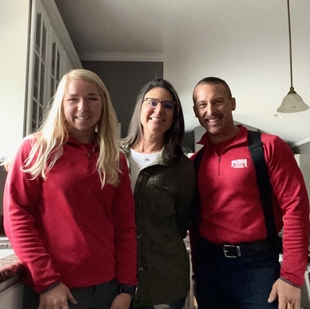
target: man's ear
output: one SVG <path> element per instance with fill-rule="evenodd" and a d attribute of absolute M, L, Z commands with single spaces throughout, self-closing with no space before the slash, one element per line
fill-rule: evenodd
<path fill-rule="evenodd" d="M 193 109 L 194 113 L 196 118 L 198 118 L 195 105 L 194 104 Z"/>
<path fill-rule="evenodd" d="M 236 99 L 235 98 L 231 98 L 231 102 L 232 110 L 233 112 L 236 108 Z"/>

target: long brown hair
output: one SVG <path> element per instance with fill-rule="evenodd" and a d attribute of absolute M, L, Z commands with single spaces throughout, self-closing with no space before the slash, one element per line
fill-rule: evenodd
<path fill-rule="evenodd" d="M 137 97 L 135 108 L 130 122 L 127 136 L 123 139 L 122 144 L 132 147 L 142 138 L 143 132 L 143 128 L 140 119 L 141 107 L 146 95 L 151 89 L 156 88 L 163 88 L 167 90 L 171 95 L 175 103 L 173 121 L 171 127 L 165 132 L 164 141 L 164 149 L 163 154 L 164 160 L 170 161 L 179 158 L 182 152 L 181 147 L 184 135 L 184 118 L 181 103 L 178 95 L 176 91 L 172 85 L 166 80 L 162 79 L 156 79 L 147 83 L 140 91 Z"/>

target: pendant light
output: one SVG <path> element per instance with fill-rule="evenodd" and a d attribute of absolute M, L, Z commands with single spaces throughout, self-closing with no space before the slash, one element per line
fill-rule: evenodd
<path fill-rule="evenodd" d="M 292 60 L 292 47 L 291 30 L 290 9 L 290 7 L 289 0 L 287 0 L 288 18 L 289 41 L 289 45 L 290 65 L 290 82 L 291 84 L 290 89 L 288 93 L 284 98 L 281 105 L 277 110 L 277 112 L 284 113 L 292 113 L 301 112 L 309 109 L 309 106 L 306 104 L 304 102 L 300 95 L 298 95 L 294 89 L 293 84 Z"/>

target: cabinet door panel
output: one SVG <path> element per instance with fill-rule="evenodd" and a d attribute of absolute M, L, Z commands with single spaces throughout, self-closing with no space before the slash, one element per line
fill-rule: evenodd
<path fill-rule="evenodd" d="M 14 285 L 7 288 L 0 292 L 0 299 L 1 309 L 22 309 L 22 307 L 23 285 L 19 282 Z"/>

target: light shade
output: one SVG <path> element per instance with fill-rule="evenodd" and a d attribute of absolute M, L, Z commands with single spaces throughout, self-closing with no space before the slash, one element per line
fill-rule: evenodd
<path fill-rule="evenodd" d="M 294 87 L 290 87 L 290 91 L 288 93 L 284 98 L 281 105 L 277 110 L 277 112 L 284 113 L 293 113 L 305 111 L 309 109 L 309 107 L 303 100 L 300 95 L 299 95 L 295 92 Z"/>

